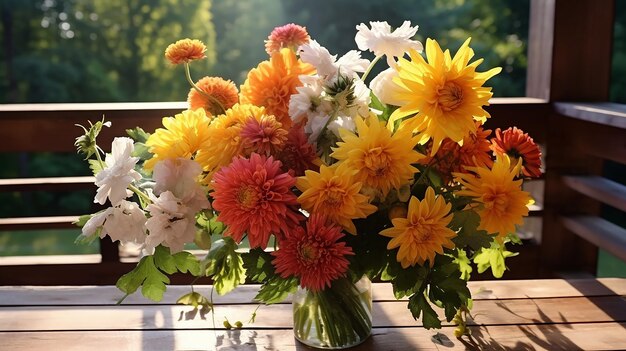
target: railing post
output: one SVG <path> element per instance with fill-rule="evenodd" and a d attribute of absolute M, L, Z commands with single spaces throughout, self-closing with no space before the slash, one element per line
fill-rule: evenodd
<path fill-rule="evenodd" d="M 550 5 L 554 7 L 545 9 L 544 15 L 554 14 L 554 29 L 552 38 L 531 38 L 531 40 L 541 40 L 552 43 L 551 62 L 537 62 L 530 56 L 528 61 L 551 67 L 551 75 L 547 81 L 549 85 L 549 101 L 607 101 L 609 97 L 609 90 L 614 19 L 614 1 L 581 0 L 577 1 L 560 0 L 548 1 L 534 0 L 533 5 Z M 573 121 L 553 113 L 548 120 L 546 171 L 545 208 L 541 250 L 541 260 L 542 276 L 553 276 L 556 272 L 570 270 L 583 270 L 595 275 L 597 256 L 597 248 L 581 239 L 566 229 L 560 221 L 560 216 L 575 213 L 600 214 L 600 205 L 574 192 L 564 184 L 561 177 L 568 174 L 600 175 L 602 170 L 602 160 L 591 157 L 585 153 L 585 124 L 578 121 Z M 535 43 L 539 48 L 547 46 Z"/>

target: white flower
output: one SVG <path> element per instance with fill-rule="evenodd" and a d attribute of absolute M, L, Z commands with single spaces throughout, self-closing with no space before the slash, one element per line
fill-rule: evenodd
<path fill-rule="evenodd" d="M 169 247 L 171 252 L 175 253 L 183 250 L 184 244 L 192 242 L 195 237 L 196 227 L 195 212 L 186 206 L 170 191 L 164 191 L 159 197 L 149 194 L 153 202 L 147 208 L 151 217 L 147 220 L 146 224 L 149 234 L 146 239 L 146 248 L 149 250 L 153 249 L 160 244 Z"/>
<path fill-rule="evenodd" d="M 339 129 L 345 129 L 354 132 L 356 128 L 354 117 L 350 116 L 338 116 L 329 123 L 327 128 L 332 132 L 338 137 L 340 137 Z M 360 118 L 359 116 L 355 118 Z"/>
<path fill-rule="evenodd" d="M 369 60 L 361 58 L 359 52 L 355 50 L 350 51 L 337 60 L 337 55 L 331 55 L 328 50 L 312 39 L 310 42 L 299 47 L 299 52 L 301 60 L 312 65 L 316 68 L 317 74 L 328 80 L 332 79 L 339 74 L 350 77 L 356 77 L 356 72 L 365 72 L 370 63 Z"/>
<path fill-rule="evenodd" d="M 393 81 L 394 77 L 398 75 L 397 70 L 390 67 L 374 77 L 370 83 L 370 88 L 374 94 L 382 103 L 397 106 L 402 106 L 408 102 L 408 101 L 397 99 L 398 93 L 403 90 Z"/>
<path fill-rule="evenodd" d="M 307 76 L 303 75 L 299 77 L 303 85 L 296 88 L 299 93 L 291 95 L 289 103 L 289 114 L 294 123 L 300 123 L 303 119 L 308 118 L 309 114 L 318 111 L 319 108 L 325 109 L 329 107 L 324 106 L 321 100 L 323 92 L 323 81 L 319 75 Z"/>
<path fill-rule="evenodd" d="M 336 60 L 336 55 L 331 55 L 327 49 L 323 47 L 315 40 L 312 40 L 308 43 L 300 46 L 298 50 L 301 60 L 314 66 L 320 76 L 334 75 L 336 72 L 336 68 L 334 64 Z"/>
<path fill-rule="evenodd" d="M 363 23 L 355 27 L 358 31 L 355 38 L 358 48 L 363 51 L 368 50 L 372 51 L 376 57 L 386 55 L 389 66 L 393 67 L 395 63 L 394 57 L 401 57 L 411 49 L 417 50 L 419 52 L 423 51 L 423 46 L 419 41 L 411 40 L 418 30 L 418 25 L 412 27 L 410 21 L 404 21 L 403 25 L 392 32 L 390 25 L 386 22 L 370 22 L 371 30 Z"/>
<path fill-rule="evenodd" d="M 316 144 L 319 137 L 322 131 L 327 124 L 327 123 L 330 118 L 329 114 L 319 113 L 313 113 L 315 114 L 310 114 L 306 124 L 305 125 L 304 130 L 307 135 L 309 135 L 308 142 L 314 145 Z"/>
<path fill-rule="evenodd" d="M 96 175 L 95 185 L 99 187 L 94 201 L 103 205 L 108 197 L 113 206 L 133 193 L 127 189 L 130 183 L 141 179 L 141 175 L 134 170 L 135 165 L 139 159 L 138 157 L 131 157 L 134 148 L 132 139 L 125 137 L 118 137 L 113 140 L 111 154 L 107 154 L 105 160 L 106 167 Z"/>
<path fill-rule="evenodd" d="M 351 50 L 336 61 L 335 66 L 337 72 L 342 75 L 355 78 L 358 78 L 357 72 L 365 72 L 370 64 L 369 60 L 361 58 L 361 54 L 356 50 Z"/>
<path fill-rule="evenodd" d="M 201 166 L 195 161 L 178 157 L 177 159 L 167 159 L 156 163 L 153 173 L 153 178 L 156 183 L 154 189 L 155 194 L 159 195 L 165 191 L 169 191 L 190 209 L 190 211 L 196 212 L 201 209 L 209 208 L 210 204 L 206 196 L 205 191 L 202 186 L 198 183 L 198 179 L 202 172 Z"/>
<path fill-rule="evenodd" d="M 118 241 L 121 243 L 143 243 L 146 238 L 146 217 L 144 212 L 137 203 L 121 200 L 114 206 L 106 209 L 90 218 L 82 228 L 82 236 L 88 237 L 96 233 L 97 229 L 101 228 L 99 235 L 102 238 L 107 235 L 114 241 Z"/>

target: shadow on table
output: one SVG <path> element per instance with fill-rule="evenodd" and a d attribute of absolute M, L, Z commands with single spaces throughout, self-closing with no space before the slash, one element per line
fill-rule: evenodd
<path fill-rule="evenodd" d="M 467 348 L 483 350 L 536 350 L 538 345 L 541 349 L 556 350 L 564 350 L 573 351 L 582 349 L 564 335 L 558 327 L 560 325 L 564 327 L 571 328 L 563 315 L 559 313 L 560 320 L 555 321 L 550 318 L 535 304 L 540 319 L 528 318 L 521 316 L 510 309 L 503 302 L 498 302 L 497 306 L 520 318 L 528 320 L 527 325 L 521 325 L 509 326 L 518 328 L 524 335 L 524 338 L 530 340 L 534 344 L 519 341 L 513 346 L 503 346 L 489 334 L 489 330 L 487 326 L 476 326 L 471 328 L 472 333 L 468 340 L 462 339 L 461 341 Z"/>

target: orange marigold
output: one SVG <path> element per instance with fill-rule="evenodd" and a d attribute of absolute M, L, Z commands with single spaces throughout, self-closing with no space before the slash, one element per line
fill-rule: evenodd
<path fill-rule="evenodd" d="M 205 58 L 206 46 L 199 39 L 185 39 L 179 40 L 167 47 L 165 51 L 165 58 L 171 63 L 175 65 Z"/>
<path fill-rule="evenodd" d="M 211 98 L 199 92 L 194 88 L 190 89 L 187 100 L 189 104 L 189 109 L 194 110 L 200 108 L 204 109 L 207 115 L 215 115 L 223 113 L 222 109 L 229 109 L 238 102 L 238 90 L 236 86 L 232 81 L 217 77 L 208 77 L 208 76 L 199 80 L 196 84 L 196 86 L 207 94 L 211 96 Z M 219 102 L 220 106 L 215 101 Z"/>
<path fill-rule="evenodd" d="M 299 76 L 312 74 L 314 70 L 313 66 L 302 62 L 298 59 L 293 51 L 285 48 L 275 53 L 271 56 L 270 60 L 261 62 L 258 66 L 250 71 L 245 82 L 241 87 L 240 96 L 240 102 L 259 106 L 263 106 L 267 109 L 267 113 L 275 116 L 280 123 L 282 123 L 285 129 L 289 129 L 292 123 L 288 112 L 291 95 L 297 93 L 296 88 L 302 85 Z"/>

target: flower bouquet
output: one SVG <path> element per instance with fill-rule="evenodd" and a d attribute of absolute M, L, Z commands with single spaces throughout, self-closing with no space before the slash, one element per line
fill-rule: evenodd
<path fill-rule="evenodd" d="M 293 293 L 295 337 L 309 345 L 328 348 L 348 347 L 364 340 L 371 333 L 371 279 L 391 283 L 396 299 L 407 298 L 409 312 L 427 328 L 441 327 L 441 317 L 434 308 L 443 309 L 443 319 L 459 323 L 458 336 L 466 332 L 463 318 L 473 303 L 466 283 L 475 267 L 479 273 L 490 268 L 494 276 L 501 277 L 505 269 L 504 259 L 513 254 L 506 249 L 507 243 L 519 243 L 515 228 L 528 213 L 529 194 L 521 189 L 523 178 L 540 176 L 540 153 L 532 138 L 518 129 L 496 130 L 494 137 L 482 126 L 490 116 L 484 109 L 493 93 L 484 85 L 500 68 L 478 73 L 469 38 L 454 55 L 429 38 L 424 46 L 413 38 L 418 28 L 407 21 L 393 31 L 385 21 L 358 25 L 355 40 L 359 50 L 353 50 L 338 58 L 310 37 L 304 28 L 293 23 L 274 29 L 264 46 L 270 58 L 251 70 L 239 90 L 233 82 L 214 76 L 193 81 L 188 65 L 204 57 L 205 47 L 199 40 L 183 39 L 169 46 L 164 55 L 173 65 L 183 65 L 191 88 L 188 95 L 189 109 L 162 120 L 163 127 L 149 134 L 140 128 L 127 131 L 130 137 L 115 138 L 107 155 L 97 146 L 96 137 L 107 122 L 92 123 L 76 141 L 78 151 L 85 154 L 95 175 L 98 188 L 94 202 L 111 206 L 95 214 L 81 217 L 81 242 L 108 235 L 114 242 L 141 244 L 144 255 L 134 269 L 119 279 L 117 287 L 129 295 L 140 288 L 145 297 L 160 301 L 173 272 L 187 272 L 198 277 L 210 277 L 217 294 L 225 294 L 246 281 L 261 284 L 255 300 L 268 304 L 280 302 Z M 211 310 L 211 299 L 192 291 L 179 301 Z M 370 80 L 369 73 L 381 59 L 386 68 Z M 194 244 L 208 253 L 199 258 L 188 251 Z M 361 51 L 373 52 L 373 61 L 361 57 Z"/>

